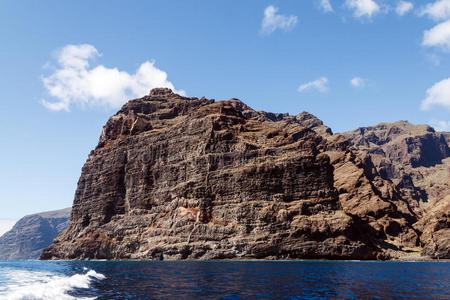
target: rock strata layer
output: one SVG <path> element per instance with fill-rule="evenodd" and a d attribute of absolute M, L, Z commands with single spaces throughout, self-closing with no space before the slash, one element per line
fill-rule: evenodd
<path fill-rule="evenodd" d="M 168 89 L 153 89 L 148 96 L 127 102 L 104 126 L 97 146 L 90 154 L 82 170 L 74 200 L 70 225 L 42 254 L 41 259 L 233 259 L 254 258 L 277 259 L 312 258 L 347 259 L 388 259 L 421 249 L 424 226 L 416 226 L 422 215 L 413 207 L 396 181 L 386 176 L 369 152 L 352 146 L 351 137 L 344 135 L 334 135 L 319 119 L 305 112 L 295 116 L 255 111 L 237 99 L 216 102 L 205 98 L 186 98 L 173 93 Z M 435 237 L 438 231 L 432 229 L 428 235 Z"/>
<path fill-rule="evenodd" d="M 40 256 L 43 249 L 51 245 L 55 237 L 65 229 L 66 229 L 69 223 L 71 208 L 66 209 L 40 213 L 26 216 L 22 218 L 14 225 L 12 229 L 4 234 L 0 238 L 0 260 L 11 260 L 34 259 L 38 259 Z"/>

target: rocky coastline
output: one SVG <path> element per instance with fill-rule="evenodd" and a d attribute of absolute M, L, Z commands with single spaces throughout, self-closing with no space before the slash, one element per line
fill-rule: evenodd
<path fill-rule="evenodd" d="M 436 259 L 450 259 L 450 153 L 447 133 L 440 133 L 425 125 L 414 125 L 404 121 L 384 123 L 336 135 L 316 117 L 306 112 L 293 116 L 253 110 L 238 99 L 219 101 L 203 98 L 188 98 L 175 94 L 169 89 L 153 89 L 148 96 L 127 102 L 104 126 L 97 146 L 90 154 L 82 170 L 74 200 L 70 224 L 40 256 L 46 260 L 124 259 L 153 260 L 267 259 L 407 260 Z"/>

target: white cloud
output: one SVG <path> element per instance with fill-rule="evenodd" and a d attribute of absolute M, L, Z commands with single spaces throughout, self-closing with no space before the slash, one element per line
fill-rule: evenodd
<path fill-rule="evenodd" d="M 89 65 L 88 59 L 101 55 L 94 46 L 87 44 L 83 44 L 81 45 L 68 45 L 61 49 L 59 54 L 58 61 L 63 67 L 72 67 L 78 69 L 86 69 Z"/>
<path fill-rule="evenodd" d="M 436 105 L 440 105 L 446 107 L 450 109 L 450 78 L 448 78 L 436 83 L 430 88 L 426 91 L 427 97 L 422 101 L 421 108 L 423 110 L 428 110 L 432 106 Z"/>
<path fill-rule="evenodd" d="M 94 67 L 90 67 L 90 61 L 100 55 L 95 47 L 87 44 L 81 45 L 67 45 L 59 51 L 57 59 L 59 66 L 50 76 L 42 78 L 49 95 L 59 100 L 55 102 L 50 102 L 46 100 L 42 100 L 42 104 L 47 108 L 51 110 L 58 111 L 62 110 L 69 111 L 71 106 L 75 104 L 83 106 L 90 105 L 104 106 L 116 108 L 120 106 L 130 99 L 147 95 L 151 88 L 160 87 L 168 87 L 180 94 L 184 94 L 184 91 L 177 91 L 171 82 L 167 80 L 167 74 L 163 71 L 154 66 L 154 62 L 147 61 L 141 64 L 134 74 L 130 74 L 125 71 L 121 71 L 116 68 L 109 68 L 102 65 L 98 65 Z"/>
<path fill-rule="evenodd" d="M 328 78 L 324 77 L 322 77 L 318 79 L 301 85 L 298 88 L 298 92 L 300 92 L 300 93 L 305 91 L 314 89 L 322 93 L 326 92 L 328 89 Z"/>
<path fill-rule="evenodd" d="M 17 220 L 4 219 L 0 219 L 0 236 L 1 236 L 8 231 L 13 227 Z"/>
<path fill-rule="evenodd" d="M 366 83 L 366 79 L 364 79 L 360 77 L 355 77 L 350 80 L 350 85 L 356 88 L 364 87 Z"/>
<path fill-rule="evenodd" d="M 450 131 L 450 121 L 436 120 L 434 119 L 429 122 L 429 124 L 437 131 Z"/>
<path fill-rule="evenodd" d="M 396 12 L 399 16 L 403 16 L 404 15 L 413 9 L 413 3 L 406 1 L 399 1 L 397 5 L 395 10 Z"/>
<path fill-rule="evenodd" d="M 430 18 L 436 21 L 443 20 L 450 18 L 450 0 L 438 0 L 433 3 L 429 3 L 423 8 L 419 11 L 419 15 L 421 16 L 426 15 Z"/>
<path fill-rule="evenodd" d="M 435 47 L 439 47 L 445 50 L 450 50 L 450 20 L 441 23 L 435 26 L 429 30 L 425 30 L 423 36 L 423 40 L 422 45 L 426 46 Z"/>
<path fill-rule="evenodd" d="M 333 12 L 333 8 L 330 2 L 330 0 L 320 0 L 319 5 L 319 6 L 322 10 L 323 11 L 328 13 L 329 12 Z"/>
<path fill-rule="evenodd" d="M 345 2 L 345 6 L 354 11 L 353 12 L 354 16 L 359 18 L 364 17 L 370 18 L 374 15 L 378 13 L 380 11 L 380 7 L 375 1 L 371 0 L 346 0 Z"/>
<path fill-rule="evenodd" d="M 273 33 L 276 29 L 280 29 L 286 31 L 292 30 L 296 25 L 298 20 L 297 16 L 293 15 L 288 16 L 279 14 L 277 14 L 278 8 L 274 6 L 270 5 L 264 11 L 264 16 L 261 27 L 261 33 L 265 34 L 269 34 Z"/>

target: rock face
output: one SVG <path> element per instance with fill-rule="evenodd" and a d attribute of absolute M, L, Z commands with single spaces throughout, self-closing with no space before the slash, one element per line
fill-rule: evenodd
<path fill-rule="evenodd" d="M 51 245 L 55 237 L 65 229 L 69 225 L 71 208 L 66 209 L 40 213 L 26 216 L 19 220 L 12 229 L 0 237 L 0 260 L 10 260 L 33 259 L 39 258 L 43 249 Z"/>
<path fill-rule="evenodd" d="M 104 126 L 97 148 L 91 152 L 83 168 L 75 196 L 70 225 L 42 255 L 42 259 L 196 259 L 253 258 L 279 259 L 286 258 L 383 259 L 398 256 L 421 246 L 421 232 L 413 226 L 419 218 L 392 180 L 382 175 L 369 154 L 357 148 L 350 148 L 348 138 L 342 135 L 335 135 L 317 118 L 307 113 L 294 116 L 255 111 L 237 99 L 217 102 L 203 98 L 188 98 L 177 95 L 168 89 L 153 89 L 148 96 L 127 102 Z"/>
<path fill-rule="evenodd" d="M 376 169 L 382 177 L 392 182 L 398 192 L 400 197 L 406 200 L 409 209 L 418 220 L 413 225 L 416 231 L 422 233 L 420 237 L 421 243 L 424 247 L 423 254 L 436 258 L 450 258 L 450 149 L 448 145 L 448 133 L 436 133 L 433 128 L 426 125 L 413 125 L 404 120 L 393 123 L 382 123 L 372 127 L 360 128 L 354 131 L 343 133 L 350 143 L 361 151 L 369 155 Z"/>

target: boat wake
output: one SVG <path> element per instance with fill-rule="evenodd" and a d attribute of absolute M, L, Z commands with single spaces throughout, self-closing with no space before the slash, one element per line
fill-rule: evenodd
<path fill-rule="evenodd" d="M 46 272 L 11 269 L 2 274 L 6 280 L 0 286 L 0 300 L 54 300 L 58 299 L 65 300 L 84 299 L 82 300 L 93 299 L 97 297 L 76 297 L 69 294 L 77 289 L 87 289 L 91 287 L 92 283 L 96 280 L 102 280 L 106 278 L 103 274 L 84 268 L 84 273 L 77 274 L 70 276 L 66 276 L 58 274 Z"/>

